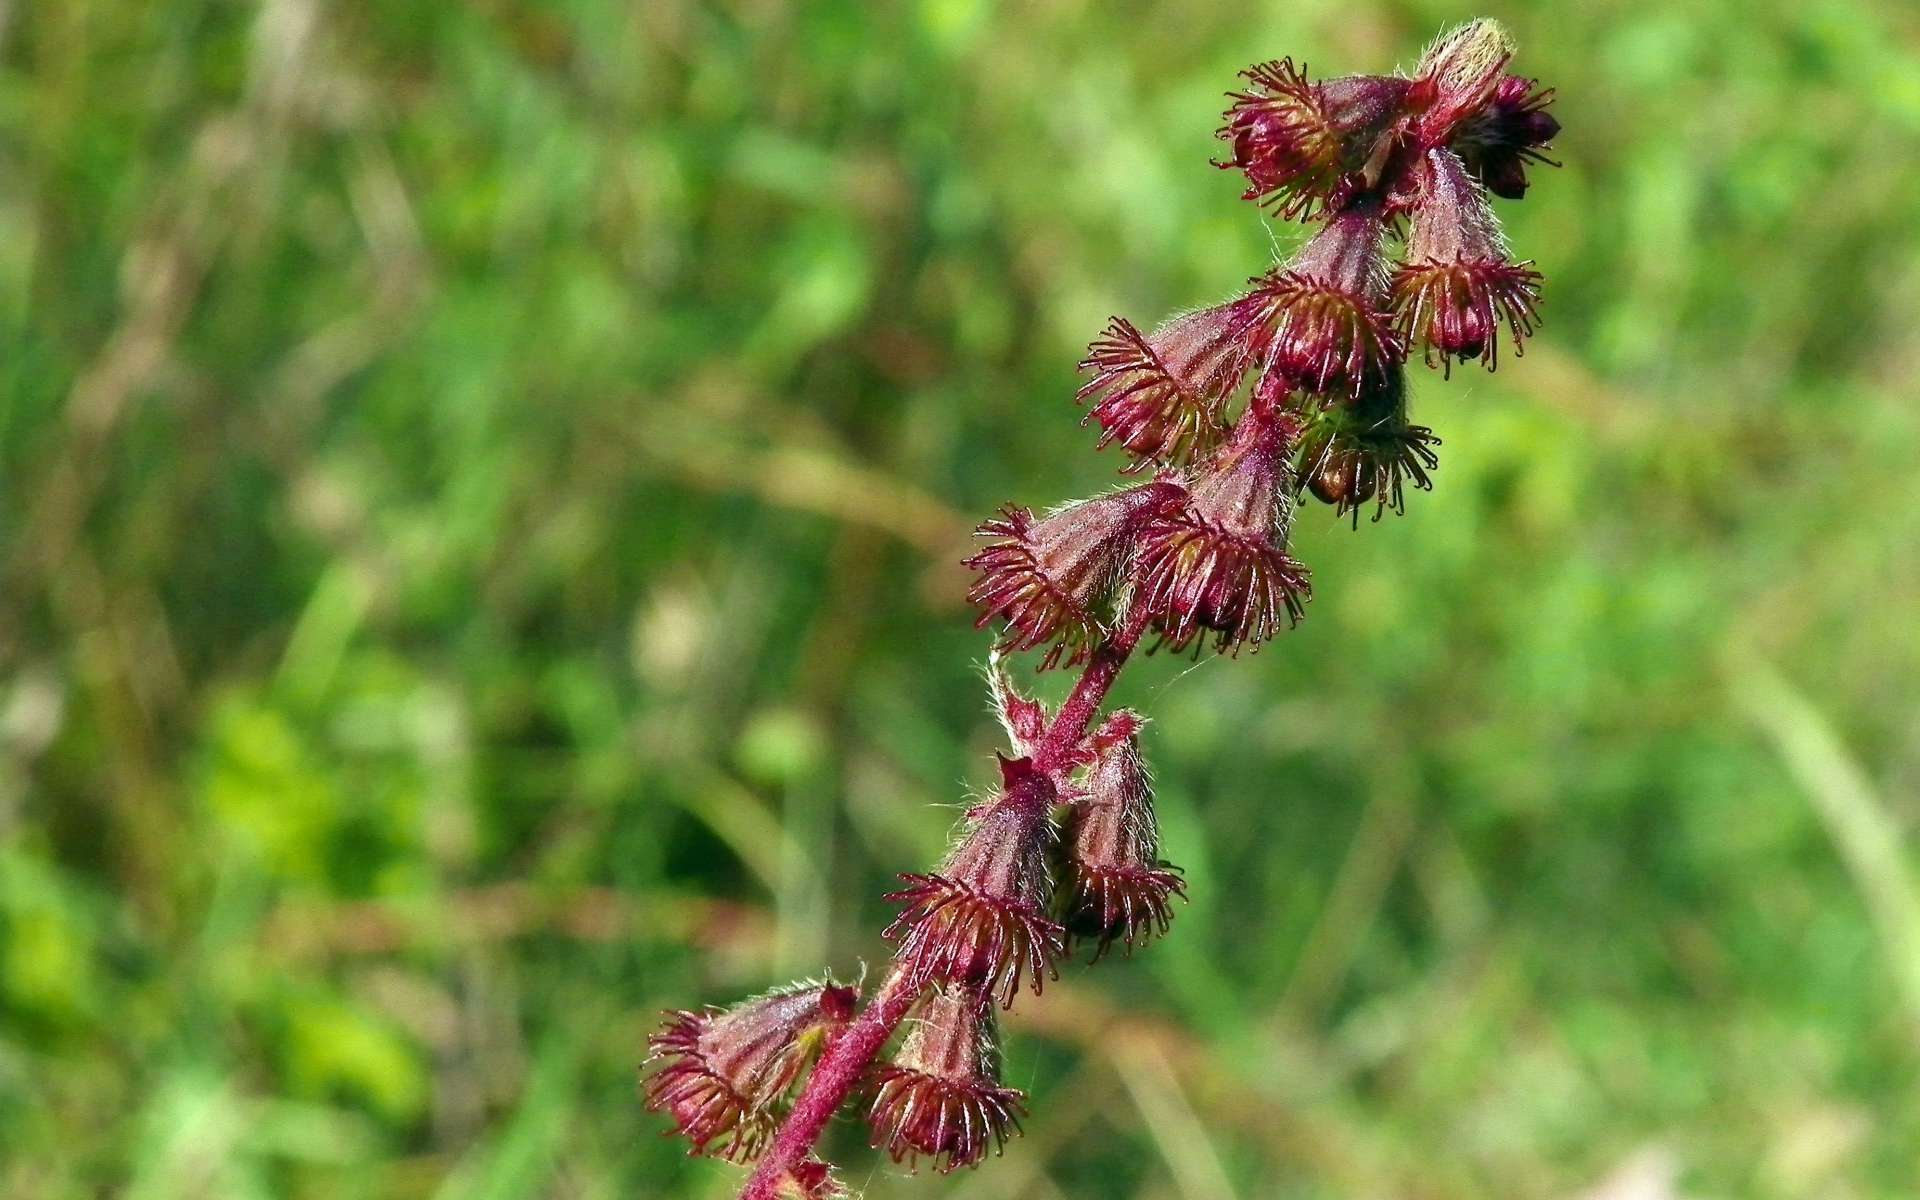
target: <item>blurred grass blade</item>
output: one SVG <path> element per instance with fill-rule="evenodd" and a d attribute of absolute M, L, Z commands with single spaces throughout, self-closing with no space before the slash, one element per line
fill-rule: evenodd
<path fill-rule="evenodd" d="M 1920 905 L 1900 831 L 1868 777 L 1817 708 L 1771 667 L 1761 664 L 1744 669 L 1733 684 L 1736 700 L 1769 737 L 1786 766 L 1805 790 L 1867 906 L 1891 971 L 1912 1017 L 1920 1021 Z"/>
<path fill-rule="evenodd" d="M 1191 1200 L 1232 1200 L 1236 1195 L 1216 1146 L 1164 1054 L 1151 1043 L 1141 1040 L 1113 1055 L 1114 1064 L 1142 1116 L 1144 1126 L 1180 1188 L 1179 1194 Z"/>

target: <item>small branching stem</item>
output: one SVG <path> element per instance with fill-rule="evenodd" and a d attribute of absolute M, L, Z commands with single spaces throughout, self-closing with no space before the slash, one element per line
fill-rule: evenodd
<path fill-rule="evenodd" d="M 739 1200 L 775 1200 L 781 1179 L 807 1156 L 833 1116 L 852 1093 L 919 995 L 903 968 L 896 964 L 866 1007 L 838 1037 L 813 1070 L 801 1094 L 742 1191 Z"/>
<path fill-rule="evenodd" d="M 807 1157 L 830 1121 L 867 1074 L 870 1067 L 921 994 L 901 965 L 896 963 L 865 1008 L 826 1050 L 740 1195 L 739 1200 L 776 1200 L 781 1178 Z M 1049 773 L 1069 759 L 1150 623 L 1152 614 L 1142 603 L 1133 604 L 1122 624 L 1095 648 L 1074 688 L 1047 729 L 1035 756 L 1035 769 Z"/>
<path fill-rule="evenodd" d="M 1035 768 L 1044 774 L 1056 769 L 1075 749 L 1125 663 L 1134 651 L 1153 616 L 1145 604 L 1137 602 L 1130 608 L 1122 625 L 1095 649 L 1079 679 L 1050 726 L 1035 757 Z"/>

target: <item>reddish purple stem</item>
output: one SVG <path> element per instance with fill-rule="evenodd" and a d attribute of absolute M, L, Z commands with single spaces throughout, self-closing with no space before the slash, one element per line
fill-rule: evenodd
<path fill-rule="evenodd" d="M 739 1200 L 777 1200 L 777 1189 L 786 1173 L 808 1156 L 827 1124 L 857 1086 L 919 996 L 920 988 L 911 985 L 905 972 L 896 965 L 864 1009 L 825 1052 L 740 1195 Z M 1054 719 L 1035 754 L 1035 767 L 1042 772 L 1054 770 L 1071 755 L 1151 620 L 1145 605 L 1135 604 L 1123 625 L 1095 650 L 1078 681 Z"/>
<path fill-rule="evenodd" d="M 1125 624 L 1095 650 L 1077 683 L 1057 714 L 1035 756 L 1035 768 L 1043 773 L 1055 770 L 1076 747 L 1123 666 L 1136 647 L 1151 618 L 1145 604 L 1136 604 L 1128 613 Z"/>

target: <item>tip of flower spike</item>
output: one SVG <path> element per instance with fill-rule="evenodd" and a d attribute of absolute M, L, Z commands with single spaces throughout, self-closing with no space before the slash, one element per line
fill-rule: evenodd
<path fill-rule="evenodd" d="M 1419 63 L 1410 102 L 1425 108 L 1419 123 L 1419 134 L 1424 145 L 1437 145 L 1446 140 L 1459 123 L 1478 114 L 1489 104 L 1515 50 L 1514 40 L 1502 24 L 1491 19 L 1483 18 L 1468 22 L 1441 36 L 1431 45 Z"/>
<path fill-rule="evenodd" d="M 1493 18 L 1481 17 L 1465 22 L 1439 35 L 1424 53 L 1415 72 L 1416 77 L 1434 79 L 1444 84 L 1477 85 L 1489 75 L 1497 75 L 1512 58 L 1517 48 L 1514 38 L 1501 22 Z"/>

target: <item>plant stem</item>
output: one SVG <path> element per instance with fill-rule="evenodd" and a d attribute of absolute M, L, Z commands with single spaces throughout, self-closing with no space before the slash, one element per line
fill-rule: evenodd
<path fill-rule="evenodd" d="M 900 966 L 894 966 L 864 1009 L 833 1043 L 810 1074 L 800 1096 L 739 1196 L 739 1200 L 777 1200 L 776 1189 L 787 1172 L 809 1154 L 826 1127 L 921 994 Z M 1135 603 L 1121 626 L 1095 649 L 1076 684 L 1049 727 L 1034 755 L 1036 769 L 1046 773 L 1059 767 L 1073 752 L 1151 620 L 1145 605 Z"/>
<path fill-rule="evenodd" d="M 1044 773 L 1056 769 L 1075 749 L 1125 663 L 1134 651 L 1150 620 L 1146 605 L 1137 603 L 1130 609 L 1122 626 L 1096 648 L 1080 678 L 1057 714 L 1035 755 L 1035 768 Z"/>

